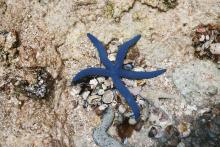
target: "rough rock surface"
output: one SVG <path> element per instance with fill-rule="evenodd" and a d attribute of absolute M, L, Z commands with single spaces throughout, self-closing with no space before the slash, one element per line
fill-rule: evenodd
<path fill-rule="evenodd" d="M 152 70 L 160 68 L 168 68 L 166 74 L 160 77 L 146 81 L 145 86 L 141 89 L 145 94 L 147 100 L 159 110 L 164 113 L 156 113 L 152 117 L 157 120 L 155 125 L 161 125 L 156 114 L 168 114 L 168 118 L 182 119 L 183 115 L 195 116 L 203 110 L 192 104 L 188 103 L 191 99 L 181 92 L 186 89 L 182 85 L 176 86 L 173 80 L 173 73 L 176 69 L 186 74 L 184 68 L 179 69 L 195 61 L 200 66 L 209 65 L 212 70 L 195 68 L 193 72 L 203 71 L 208 74 L 215 75 L 219 69 L 214 69 L 215 63 L 207 63 L 194 57 L 194 50 L 192 46 L 192 39 L 190 35 L 194 27 L 200 24 L 216 23 L 220 23 L 219 14 L 220 5 L 218 0 L 180 0 L 171 7 L 165 7 L 163 1 L 157 0 L 153 1 L 143 0 L 129 0 L 125 1 L 113 0 L 106 1 L 100 0 L 40 0 L 36 1 L 24 0 L 0 0 L 0 146 L 6 147 L 27 146 L 45 147 L 49 146 L 66 147 L 93 147 L 97 146 L 93 140 L 92 135 L 93 128 L 97 127 L 100 122 L 100 117 L 96 115 L 94 111 L 83 108 L 83 100 L 79 94 L 80 90 L 78 86 L 70 87 L 71 77 L 80 70 L 89 66 L 100 66 L 97 52 L 86 36 L 87 31 L 98 37 L 106 46 L 111 48 L 111 43 L 116 42 L 116 46 L 136 34 L 141 34 L 142 38 L 135 47 L 138 51 L 143 60 L 143 66 L 145 70 Z M 18 93 L 15 88 L 19 81 L 24 80 L 30 81 L 36 83 L 30 71 L 40 67 L 44 68 L 51 75 L 54 80 L 53 86 L 53 92 L 47 98 L 39 99 L 34 99 L 22 93 Z M 133 131 L 132 135 L 123 141 L 136 146 L 153 146 L 156 142 L 148 137 L 148 133 L 152 122 L 143 124 L 141 131 Z M 204 91 L 200 91 L 201 99 L 195 98 L 201 105 L 207 102 L 206 98 L 211 97 L 219 102 L 217 95 L 206 97 Z M 189 92 L 195 96 L 198 89 L 189 89 Z M 112 129 L 111 136 L 118 137 L 116 132 Z M 207 82 L 201 81 L 195 81 L 200 85 Z M 211 79 L 214 84 L 219 80 Z M 188 100 L 184 101 L 183 96 Z M 162 8 L 164 12 L 158 10 Z M 189 83 L 193 86 L 195 83 Z M 211 87 L 210 91 L 214 91 Z"/>
<path fill-rule="evenodd" d="M 205 107 L 211 104 L 216 104 L 220 102 L 220 98 L 219 100 L 220 95 L 219 90 L 220 92 L 220 70 L 218 69 L 217 69 L 216 65 L 208 61 L 207 61 L 196 60 L 189 63 L 182 65 L 178 68 L 177 68 L 173 74 L 173 79 L 176 86 L 180 92 L 185 98 L 188 103 L 201 107 Z"/>

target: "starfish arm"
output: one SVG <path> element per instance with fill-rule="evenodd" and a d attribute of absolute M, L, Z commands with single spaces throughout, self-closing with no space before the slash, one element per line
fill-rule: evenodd
<path fill-rule="evenodd" d="M 115 60 L 116 67 L 120 68 L 123 64 L 124 59 L 129 48 L 137 43 L 138 40 L 140 39 L 141 35 L 138 35 L 134 37 L 126 42 L 119 46 L 119 50 L 116 57 L 116 62 Z"/>
<path fill-rule="evenodd" d="M 120 76 L 124 78 L 131 79 L 138 79 L 136 80 L 144 79 L 148 79 L 156 77 L 164 73 L 165 71 L 166 73 L 166 69 L 160 69 L 162 70 L 158 70 L 149 72 L 139 72 L 133 71 L 121 70 L 120 72 Z"/>
<path fill-rule="evenodd" d="M 108 56 L 105 48 L 101 42 L 94 36 L 92 34 L 88 33 L 87 35 L 90 40 L 97 49 L 98 51 L 101 62 L 107 67 L 110 67 L 112 64 L 110 60 L 109 61 Z"/>
<path fill-rule="evenodd" d="M 106 77 L 110 76 L 108 71 L 106 69 L 98 68 L 89 68 L 85 69 L 76 74 L 76 76 L 72 79 L 72 83 L 75 83 L 79 80 L 85 77 L 90 76 L 98 75 L 101 76 L 106 76 Z"/>
<path fill-rule="evenodd" d="M 140 112 L 139 107 L 136 102 L 135 99 L 128 89 L 124 86 L 122 82 L 118 77 L 114 76 L 112 76 L 112 78 L 113 82 L 117 89 L 120 93 L 126 100 L 128 104 L 131 108 L 134 114 L 136 120 L 138 120 L 140 116 Z"/>

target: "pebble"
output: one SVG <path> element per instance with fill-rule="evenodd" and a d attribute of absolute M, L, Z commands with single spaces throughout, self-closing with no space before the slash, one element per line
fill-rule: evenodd
<path fill-rule="evenodd" d="M 91 95 L 93 96 L 89 96 L 87 100 L 90 105 L 95 105 L 101 101 L 101 96 L 95 95 Z"/>
<path fill-rule="evenodd" d="M 90 93 L 90 91 L 85 91 L 84 93 L 83 91 L 82 97 L 85 101 L 88 97 Z"/>
<path fill-rule="evenodd" d="M 102 84 L 102 89 L 105 90 L 107 89 L 107 86 L 104 84 Z"/>
<path fill-rule="evenodd" d="M 104 111 L 107 107 L 108 109 L 108 105 L 107 104 L 103 104 L 99 106 L 99 110 L 102 111 Z"/>
<path fill-rule="evenodd" d="M 209 35 L 206 35 L 205 39 L 208 41 L 210 39 Z"/>
<path fill-rule="evenodd" d="M 203 42 L 205 40 L 205 36 L 203 35 L 202 35 L 199 40 L 201 42 Z"/>
<path fill-rule="evenodd" d="M 116 54 L 110 54 L 108 58 L 109 58 L 110 61 L 115 61 L 116 59 Z"/>
<path fill-rule="evenodd" d="M 210 50 L 212 54 L 220 55 L 220 43 L 214 43 L 210 45 Z"/>
<path fill-rule="evenodd" d="M 116 53 L 118 49 L 117 45 L 111 45 L 110 43 L 109 51 L 110 49 L 110 53 Z"/>
<path fill-rule="evenodd" d="M 130 125 L 134 125 L 138 122 L 134 119 L 136 118 L 129 118 L 128 122 Z"/>
<path fill-rule="evenodd" d="M 102 97 L 103 104 L 104 103 L 108 104 L 112 103 L 113 99 L 114 99 L 114 95 L 112 91 L 111 90 L 107 90 L 109 91 L 106 91 Z"/>
<path fill-rule="evenodd" d="M 112 104 L 111 102 L 112 107 L 116 107 L 117 103 L 118 104 L 116 100 L 113 100 Z"/>
<path fill-rule="evenodd" d="M 99 83 L 104 83 L 105 79 L 104 77 L 98 77 L 97 79 Z"/>
<path fill-rule="evenodd" d="M 118 109 L 119 113 L 123 114 L 124 113 L 126 112 L 126 108 L 122 105 L 120 105 Z"/>
<path fill-rule="evenodd" d="M 212 42 L 209 41 L 205 42 L 202 46 L 203 51 L 204 49 L 208 49 L 210 47 L 211 43 Z"/>
<path fill-rule="evenodd" d="M 98 91 L 98 95 L 100 95 L 100 96 L 104 94 L 106 92 L 102 89 L 99 89 Z"/>
<path fill-rule="evenodd" d="M 111 87 L 111 85 L 113 85 L 110 80 L 106 80 L 105 79 L 104 84 L 106 87 Z"/>
<path fill-rule="evenodd" d="M 92 79 L 93 80 L 90 80 L 89 84 L 92 86 L 89 86 L 93 89 L 98 85 L 98 81 L 96 79 Z"/>

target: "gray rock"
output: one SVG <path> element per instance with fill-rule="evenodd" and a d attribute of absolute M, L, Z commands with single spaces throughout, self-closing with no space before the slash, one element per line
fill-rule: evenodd
<path fill-rule="evenodd" d="M 112 102 L 114 98 L 114 95 L 112 91 L 110 90 L 109 90 L 105 92 L 102 98 L 102 101 L 107 104 L 113 103 Z"/>
<path fill-rule="evenodd" d="M 181 66 L 180 68 L 177 68 L 173 74 L 173 79 L 174 83 L 182 95 L 185 97 L 186 101 L 194 105 L 199 106 L 205 106 L 211 103 L 216 103 L 220 101 L 220 96 L 218 92 L 220 88 L 220 70 L 216 68 L 215 64 L 211 62 L 207 61 L 196 60 Z"/>
<path fill-rule="evenodd" d="M 114 113 L 111 108 L 108 108 L 102 119 L 102 121 L 100 125 L 101 126 L 99 126 L 93 130 L 93 138 L 96 144 L 102 147 L 122 147 L 124 146 L 108 134 L 107 133 L 107 132 L 113 121 L 114 117 Z"/>

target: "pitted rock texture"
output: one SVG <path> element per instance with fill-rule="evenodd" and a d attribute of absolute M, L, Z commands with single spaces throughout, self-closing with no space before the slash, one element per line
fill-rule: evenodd
<path fill-rule="evenodd" d="M 197 60 L 192 62 L 191 62 L 184 65 L 176 69 L 173 75 L 173 79 L 176 86 L 181 93 L 185 98 L 188 103 L 201 107 L 205 107 L 211 104 L 219 103 L 220 101 L 219 96 L 220 98 L 220 92 L 219 94 L 220 88 L 220 71 L 215 64 L 214 64 L 209 61 L 203 61 Z"/>

